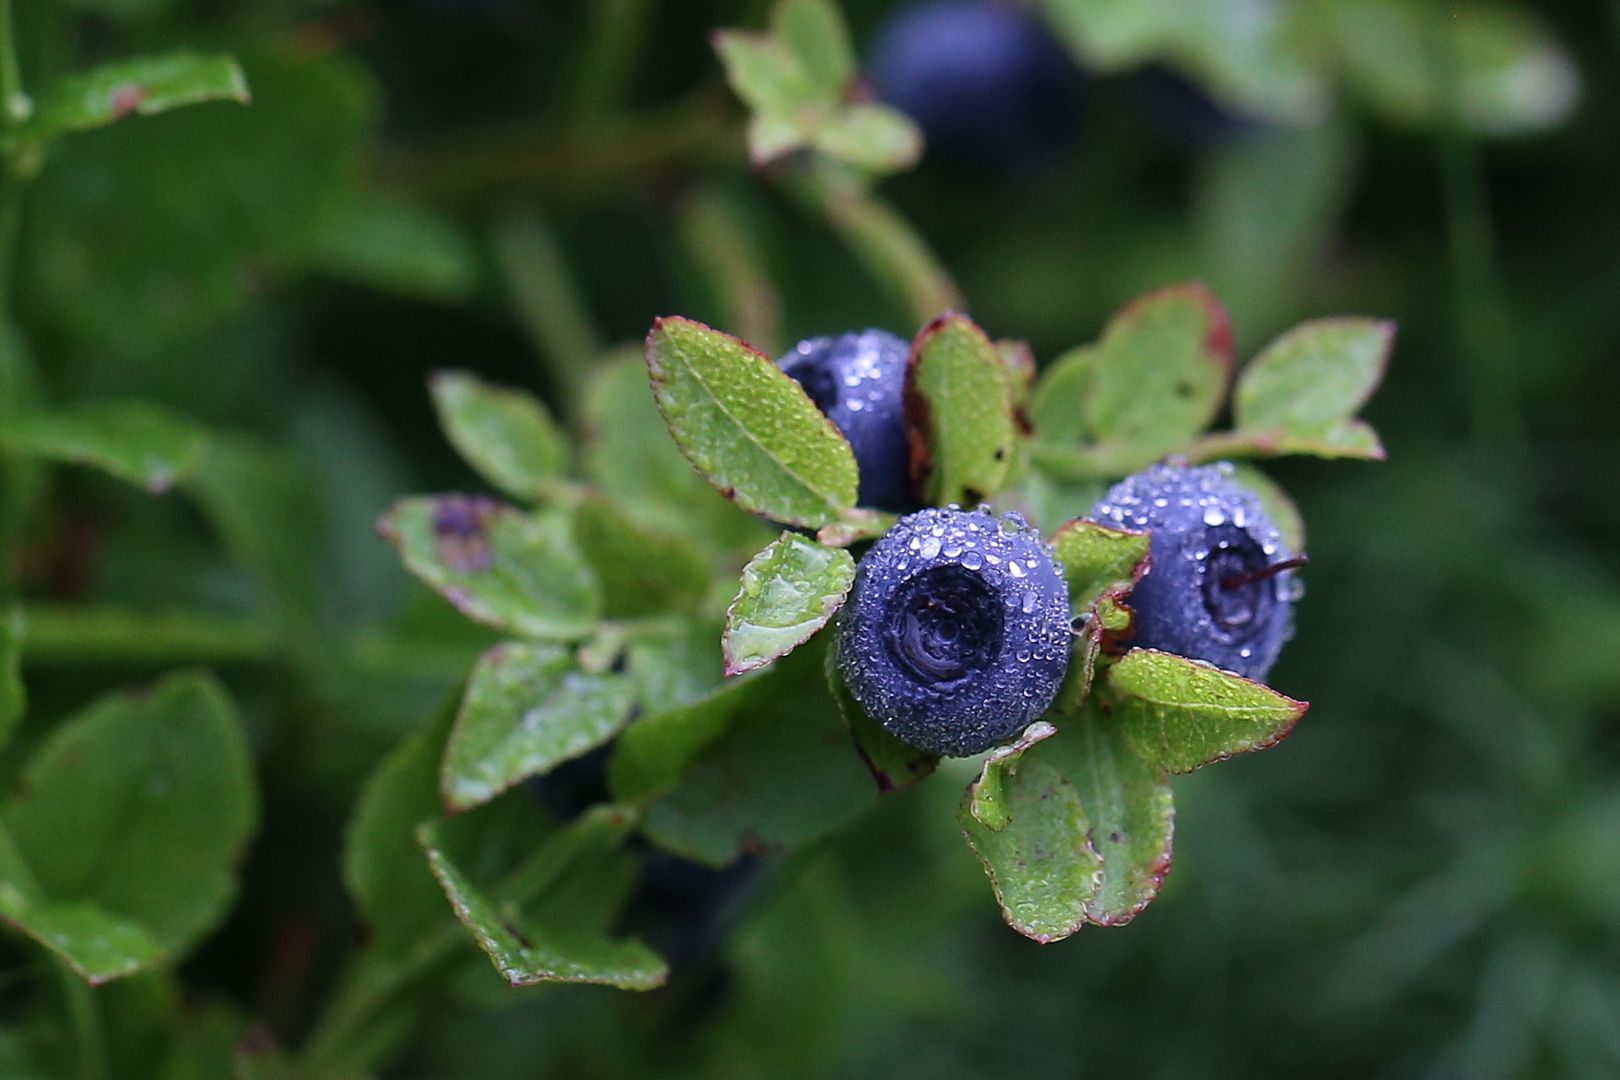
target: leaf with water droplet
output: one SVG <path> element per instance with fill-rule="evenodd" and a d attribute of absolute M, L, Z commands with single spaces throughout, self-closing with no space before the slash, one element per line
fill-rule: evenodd
<path fill-rule="evenodd" d="M 736 338 L 687 319 L 672 317 L 657 320 L 646 341 L 646 360 L 654 395 L 672 436 L 693 465 L 710 483 L 745 508 L 784 524 L 816 528 L 836 520 L 855 505 L 858 472 L 851 446 L 810 400 L 802 388 L 769 359 Z"/>
<path fill-rule="evenodd" d="M 1144 759 L 1169 772 L 1181 774 L 1240 753 L 1268 748 L 1285 738 L 1308 708 L 1308 703 L 1296 701 L 1256 682 L 1197 661 L 1152 650 L 1134 649 L 1108 668 L 1107 689 L 1126 740 Z"/>
<path fill-rule="evenodd" d="M 971 506 L 992 498 L 1004 486 L 1017 454 L 1020 434 L 1014 415 L 1010 374 L 997 350 L 982 330 L 965 316 L 949 312 L 924 328 L 913 343 L 904 384 L 904 410 L 913 477 L 920 478 L 931 505 L 959 504 Z"/>
<path fill-rule="evenodd" d="M 1071 457 L 1078 465 L 1067 472 L 1085 473 L 1090 467 L 1115 475 L 1132 472 L 1184 446 L 1214 419 L 1224 399 L 1231 367 L 1231 332 L 1224 309 L 1202 284 L 1169 287 L 1133 301 L 1111 318 L 1098 341 L 1061 356 L 1038 381 L 1030 407 L 1038 461 L 1050 465 Z"/>
<path fill-rule="evenodd" d="M 613 673 L 587 674 L 579 670 L 570 651 L 557 645 L 513 643 L 497 645 L 486 652 L 474 669 L 443 759 L 439 782 L 446 806 L 457 812 L 483 804 L 513 786 L 606 743 L 630 720 L 634 691 L 628 678 Z"/>
<path fill-rule="evenodd" d="M 796 648 L 822 628 L 841 606 L 853 582 L 856 562 L 843 548 L 829 548 L 791 532 L 786 532 L 754 557 L 744 569 L 740 589 L 728 610 L 722 643 L 726 675 L 735 675 L 761 667 Z"/>
<path fill-rule="evenodd" d="M 596 581 L 574 541 L 567 514 L 557 511 L 524 513 L 495 500 L 478 496 L 452 494 L 399 500 L 378 523 L 379 532 L 399 548 L 406 567 L 473 620 L 534 639 L 575 640 L 589 636 L 601 611 L 601 595 Z"/>
<path fill-rule="evenodd" d="M 207 447 L 207 435 L 201 428 L 163 408 L 143 402 L 108 401 L 79 404 L 46 412 L 34 412 L 8 417 L 0 432 L 0 448 L 19 455 L 90 466 L 159 495 L 187 477 L 198 464 Z"/>
<path fill-rule="evenodd" d="M 1061 527 L 1053 539 L 1054 552 L 1068 585 L 1076 635 L 1070 664 L 1053 706 L 1061 712 L 1073 713 L 1088 696 L 1105 633 L 1123 628 L 1110 625 L 1109 618 L 1121 609 L 1118 604 L 1147 570 L 1149 555 L 1149 535 L 1145 532 L 1122 529 L 1084 520 L 1074 520 Z"/>
<path fill-rule="evenodd" d="M 444 371 L 433 375 L 430 386 L 442 429 L 461 457 L 489 483 L 514 498 L 531 501 L 541 500 L 567 469 L 568 446 L 544 406 L 528 392 L 494 385 L 464 371 Z"/>
<path fill-rule="evenodd" d="M 218 683 L 207 675 L 186 674 L 169 677 L 144 695 L 113 694 L 55 728 L 26 765 L 16 792 L 0 809 L 0 824 L 13 841 L 12 866 L 25 867 L 31 884 L 8 905 L 14 918 L 32 924 L 28 911 L 48 913 L 32 932 L 107 931 L 127 962 L 107 966 L 84 958 L 100 949 L 95 940 L 56 939 L 52 947 L 85 961 L 86 978 L 127 974 L 140 965 L 184 955 L 225 913 L 237 888 L 236 872 L 257 819 L 257 796 L 247 744 L 235 708 Z"/>
<path fill-rule="evenodd" d="M 1086 908 L 1100 887 L 1104 864 L 1089 838 L 1090 824 L 1078 790 L 1043 748 L 1057 730 L 1043 722 L 1032 726 L 1016 742 L 993 752 L 986 760 L 979 777 L 967 790 L 957 815 L 965 838 L 984 865 L 1007 923 L 1024 936 L 1044 944 L 1075 934 L 1086 922 Z"/>
<path fill-rule="evenodd" d="M 1174 812 L 1171 790 L 1164 772 L 1139 756 L 1125 740 L 1120 726 L 1094 703 L 1067 722 L 1052 746 L 1054 760 L 1061 760 L 1064 774 L 1077 790 L 1088 819 L 1091 844 L 1102 860 L 1100 887 L 1086 905 L 1086 920 L 1102 925 L 1119 925 L 1129 921 L 1155 898 L 1170 867 Z"/>
<path fill-rule="evenodd" d="M 526 917 L 511 903 L 504 903 L 474 881 L 470 874 L 453 859 L 443 839 L 444 822 L 428 822 L 418 829 L 417 838 L 428 859 L 429 866 L 457 916 L 503 978 L 513 987 L 552 982 L 606 985 L 628 990 L 649 990 L 664 984 L 669 970 L 662 958 L 638 940 L 614 940 L 596 928 L 569 927 Z M 557 847 L 579 848 L 576 836 L 581 830 L 596 830 L 604 814 L 586 816 L 555 839 Z M 559 872 L 586 852 L 571 850 L 553 873 Z M 622 819 L 626 815 L 618 808 L 603 808 L 604 813 Z M 615 827 L 611 839 L 617 842 L 626 830 Z"/>
<path fill-rule="evenodd" d="M 1394 323 L 1368 318 L 1332 318 L 1303 323 L 1278 338 L 1244 369 L 1234 396 L 1234 417 L 1237 430 L 1261 437 L 1267 453 L 1302 453 L 1325 457 L 1384 458 L 1384 449 L 1372 429 L 1354 416 L 1382 380 L 1393 343 Z"/>

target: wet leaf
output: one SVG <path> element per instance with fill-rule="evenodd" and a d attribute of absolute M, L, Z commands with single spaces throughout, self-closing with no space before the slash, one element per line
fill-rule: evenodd
<path fill-rule="evenodd" d="M 14 453 L 94 467 L 156 494 L 164 492 L 191 472 L 206 447 L 206 435 L 200 428 L 158 406 L 142 402 L 96 402 L 13 416 L 0 431 L 0 446 Z"/>
<path fill-rule="evenodd" d="M 1170 867 L 1174 812 L 1170 787 L 1163 771 L 1141 758 L 1125 740 L 1119 724 L 1094 706 L 1066 724 L 1054 747 L 1066 754 L 1065 774 L 1076 790 L 1087 815 L 1091 844 L 1102 861 L 1099 889 L 1086 905 L 1087 920 L 1104 926 L 1125 924 L 1154 900 Z"/>
<path fill-rule="evenodd" d="M 152 115 L 191 104 L 225 100 L 246 104 L 250 97 L 246 77 L 235 59 L 228 56 L 175 53 L 170 55 L 138 58 L 109 64 L 85 73 L 58 79 L 39 96 L 32 116 L 8 136 L 15 142 L 44 142 L 68 133 L 99 128 L 131 114 Z"/>
<path fill-rule="evenodd" d="M 1281 453 L 1291 450 L 1322 455 L 1383 458 L 1383 449 L 1373 431 L 1353 417 L 1382 380 L 1393 340 L 1394 324 L 1384 320 L 1357 318 L 1315 320 L 1298 326 L 1272 343 L 1243 371 L 1234 396 L 1235 425 L 1240 431 L 1260 433 Z"/>
<path fill-rule="evenodd" d="M 1009 372 L 995 346 L 972 321 L 958 314 L 946 314 L 922 330 L 912 347 L 904 389 L 905 412 L 913 475 L 924 479 L 929 502 L 937 506 L 952 503 L 971 506 L 995 496 L 1005 481 L 1015 458 L 1019 434 L 1014 420 Z"/>
<path fill-rule="evenodd" d="M 1199 662 L 1153 650 L 1133 649 L 1108 669 L 1108 689 L 1118 699 L 1113 709 L 1129 745 L 1147 761 L 1171 773 L 1184 773 L 1240 753 L 1268 748 L 1285 738 L 1309 706 L 1280 694 L 1263 685 Z"/>
<path fill-rule="evenodd" d="M 10 881 L 0 883 L 0 919 L 64 960 L 73 971 L 92 985 L 99 985 L 154 966 L 162 961 L 162 947 L 143 926 L 88 904 L 38 902 L 28 901 Z"/>
<path fill-rule="evenodd" d="M 505 643 L 487 651 L 474 669 L 444 755 L 440 786 L 446 805 L 455 812 L 480 805 L 531 776 L 540 775 L 607 742 L 630 720 L 634 689 L 626 676 L 611 674 L 587 674 L 579 670 L 571 651 L 560 646 Z"/>
<path fill-rule="evenodd" d="M 754 557 L 743 570 L 740 590 L 728 610 L 722 645 L 727 675 L 735 675 L 764 666 L 810 639 L 837 612 L 853 583 L 856 561 L 842 548 L 829 548 L 789 531 L 784 534 Z"/>
<path fill-rule="evenodd" d="M 1021 934 L 1043 944 L 1068 937 L 1084 926 L 1087 906 L 1100 887 L 1103 861 L 1089 840 L 1089 822 L 1078 791 L 1040 745 L 1056 733 L 1050 724 L 1034 724 L 1013 744 L 995 750 L 986 760 L 979 777 L 968 789 L 957 816 L 964 835 L 989 876 L 1006 922 Z"/>
<path fill-rule="evenodd" d="M 1053 548 L 1068 585 L 1076 632 L 1070 665 L 1053 705 L 1061 712 L 1073 712 L 1089 695 L 1105 632 L 1119 627 L 1110 627 L 1106 616 L 1118 611 L 1117 602 L 1138 582 L 1149 566 L 1149 534 L 1117 528 L 1080 519 L 1068 522 L 1053 537 Z"/>
<path fill-rule="evenodd" d="M 1036 388 L 1030 411 L 1037 440 L 1058 446 L 1078 444 L 1107 453 L 1113 474 L 1133 471 L 1183 446 L 1214 419 L 1224 398 L 1231 365 L 1231 332 L 1224 310 L 1203 285 L 1191 284 L 1165 288 L 1132 302 L 1111 318 L 1099 341 L 1064 355 L 1044 374 Z"/>
<path fill-rule="evenodd" d="M 741 506 L 785 524 L 816 528 L 836 519 L 855 505 L 857 482 L 855 459 L 849 444 L 812 403 L 799 384 L 780 371 L 774 363 L 739 340 L 684 318 L 658 319 L 647 340 L 646 358 L 654 395 L 675 440 L 697 470 Z"/>
<path fill-rule="evenodd" d="M 486 497 L 453 494 L 400 500 L 379 522 L 379 532 L 399 548 L 407 569 L 443 595 L 470 619 L 527 637 L 544 640 L 570 640 L 588 637 L 601 610 L 601 597 L 594 578 L 576 546 L 566 516 L 552 512 L 527 514 Z"/>
<path fill-rule="evenodd" d="M 1077 617 L 1091 612 L 1097 600 L 1105 594 L 1123 595 L 1138 581 L 1147 568 L 1149 533 L 1117 528 L 1084 520 L 1074 520 L 1063 525 L 1053 537 L 1052 545 L 1069 589 L 1071 608 Z"/>
<path fill-rule="evenodd" d="M 170 677 L 142 696 L 117 694 L 104 699 L 57 728 L 29 761 L 16 794 L 4 806 L 3 821 L 15 842 L 17 855 L 36 878 L 41 903 L 70 906 L 55 916 L 67 925 L 86 926 L 86 904 L 109 918 L 105 924 L 134 923 L 171 959 L 181 957 L 221 918 L 236 893 L 238 868 L 257 818 L 257 796 L 247 745 L 234 706 L 211 677 L 187 674 Z M 155 957 L 133 933 L 118 931 L 121 949 Z"/>
<path fill-rule="evenodd" d="M 665 962 L 640 941 L 614 940 L 598 932 L 539 925 L 523 918 L 515 903 L 501 904 L 479 888 L 445 851 L 437 823 L 427 823 L 417 830 L 417 838 L 428 858 L 429 866 L 458 917 L 510 986 L 526 986 L 549 982 L 599 984 L 630 990 L 650 990 L 663 984 L 669 973 Z"/>
<path fill-rule="evenodd" d="M 941 760 L 938 756 L 907 745 L 888 733 L 876 719 L 872 718 L 848 690 L 838 666 L 836 641 L 829 641 L 825 668 L 828 688 L 862 759 L 871 773 L 881 794 L 890 794 L 902 791 L 932 774 Z"/>
<path fill-rule="evenodd" d="M 533 502 L 543 499 L 568 467 L 568 445 L 543 405 L 531 393 L 497 386 L 465 371 L 437 372 L 430 384 L 441 427 L 459 454 L 488 482 L 512 498 Z"/>

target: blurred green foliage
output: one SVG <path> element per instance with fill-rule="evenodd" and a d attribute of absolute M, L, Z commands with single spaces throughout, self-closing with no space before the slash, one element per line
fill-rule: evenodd
<path fill-rule="evenodd" d="M 195 890 L 159 917 L 174 963 L 91 990 L 21 934 L 0 936 L 0 1076 L 397 1075 L 1613 1076 L 1620 1066 L 1620 648 L 1620 299 L 1619 8 L 1588 3 L 1263 5 L 1203 0 L 1179 20 L 1170 5 L 1049 0 L 1042 6 L 1090 64 L 1081 134 L 1050 164 L 1011 173 L 922 161 L 874 190 L 835 171 L 784 184 L 749 169 L 743 119 L 708 39 L 715 27 L 765 25 L 766 3 L 274 0 L 2 0 L 28 91 L 138 55 L 236 56 L 253 100 L 195 105 L 53 140 L 0 139 L 0 733 L 15 732 L 0 752 L 0 914 L 21 925 L 47 901 L 92 901 L 134 919 L 145 900 L 96 894 L 82 860 L 138 858 L 155 881 L 141 816 L 60 775 L 78 740 L 87 777 L 113 728 L 160 782 L 183 782 L 195 743 L 146 726 L 126 687 L 194 699 L 185 714 L 206 737 L 250 752 L 258 799 L 210 798 L 218 820 L 183 853 L 205 865 Z M 1095 333 L 1121 302 L 1166 282 L 1203 279 L 1225 300 L 1244 357 L 1299 320 L 1338 311 L 1393 317 L 1401 331 L 1387 383 L 1367 411 L 1391 456 L 1381 467 L 1289 460 L 1274 468 L 1310 524 L 1309 592 L 1273 683 L 1315 705 L 1281 749 L 1178 780 L 1177 860 L 1159 903 L 1125 929 L 1092 928 L 1044 951 L 1004 930 L 954 820 L 962 773 L 873 804 L 850 793 L 856 826 L 766 865 L 698 955 L 646 996 L 592 987 L 503 988 L 459 927 L 370 967 L 355 936 L 378 903 L 435 926 L 444 904 L 425 868 L 407 881 L 339 857 L 365 776 L 387 757 L 356 824 L 410 820 L 438 765 L 421 727 L 495 640 L 408 579 L 372 524 L 402 492 L 476 487 L 438 432 L 427 377 L 448 366 L 538 389 L 568 431 L 610 414 L 608 461 L 643 526 L 760 541 L 767 535 L 705 495 L 696 476 L 625 468 L 641 431 L 663 437 L 639 367 L 603 357 L 673 311 L 737 330 L 762 348 L 870 323 L 909 334 L 920 310 L 959 289 L 979 324 L 1028 340 L 1042 364 Z M 493 805 L 424 839 L 439 874 L 487 905 L 565 878 L 573 845 L 607 844 L 622 822 L 558 834 Z M 1266 119 L 1209 141 L 1155 122 L 1137 69 L 1164 64 Z M 602 932 L 591 898 L 625 894 L 626 870 L 610 859 L 547 909 L 575 933 Z M 663 805 L 644 827 L 694 851 L 719 842 Z M 164 452 L 116 461 L 106 433 L 134 428 Z M 846 3 L 857 51 L 891 4 Z M 80 806 L 95 827 L 27 809 L 47 799 Z M 17 417 L 49 408 L 77 425 L 41 433 Z M 22 882 L 16 853 L 51 868 L 48 881 Z M 234 889 L 209 876 L 223 859 L 241 879 Z M 748 709 L 745 683 L 716 709 Z M 233 856 L 257 803 L 258 835 Z"/>

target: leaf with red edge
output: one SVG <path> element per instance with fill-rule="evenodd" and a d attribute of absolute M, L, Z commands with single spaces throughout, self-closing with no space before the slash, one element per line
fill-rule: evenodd
<path fill-rule="evenodd" d="M 1098 341 L 1063 355 L 1038 382 L 1031 404 L 1031 419 L 1040 446 L 1086 450 L 1116 474 L 1140 468 L 1186 445 L 1216 417 L 1225 398 L 1232 368 L 1232 334 L 1225 310 L 1205 286 L 1195 283 L 1162 288 L 1129 304 L 1112 318 Z"/>
<path fill-rule="evenodd" d="M 1126 741 L 1146 760 L 1171 773 L 1182 773 L 1242 753 L 1268 748 L 1285 738 L 1309 707 L 1259 683 L 1197 661 L 1153 650 L 1133 649 L 1108 669 L 1107 689 Z"/>

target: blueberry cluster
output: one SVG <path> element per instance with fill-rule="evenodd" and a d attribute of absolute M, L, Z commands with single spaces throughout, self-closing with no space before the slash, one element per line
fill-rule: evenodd
<path fill-rule="evenodd" d="M 852 695 L 891 735 L 916 748 L 953 757 L 976 754 L 1021 730 L 1048 709 L 1067 671 L 1073 635 L 1067 584 L 1046 543 L 1019 515 L 950 509 L 924 509 L 901 518 L 863 557 L 835 632 L 840 671 Z M 1126 600 L 1134 613 L 1131 644 L 1197 659 L 1249 678 L 1264 679 L 1292 631 L 1291 606 L 1299 587 L 1291 570 L 1298 564 L 1256 496 L 1235 482 L 1230 464 L 1207 465 L 1157 464 L 1118 483 L 1090 510 L 1091 521 L 1150 532 L 1150 567 Z M 897 512 L 913 507 L 901 398 L 908 348 L 900 338 L 879 329 L 803 341 L 778 362 L 847 438 L 857 456 L 860 504 Z"/>
<path fill-rule="evenodd" d="M 1092 509 L 1088 517 L 1097 522 L 1150 532 L 1150 569 L 1127 598 L 1134 615 L 1132 644 L 1205 661 L 1248 678 L 1264 680 L 1292 631 L 1291 606 L 1299 587 L 1291 568 L 1297 564 L 1278 530 L 1254 494 L 1234 481 L 1232 465 L 1223 463 L 1200 467 L 1172 464 L 1155 465 L 1118 483 Z"/>

